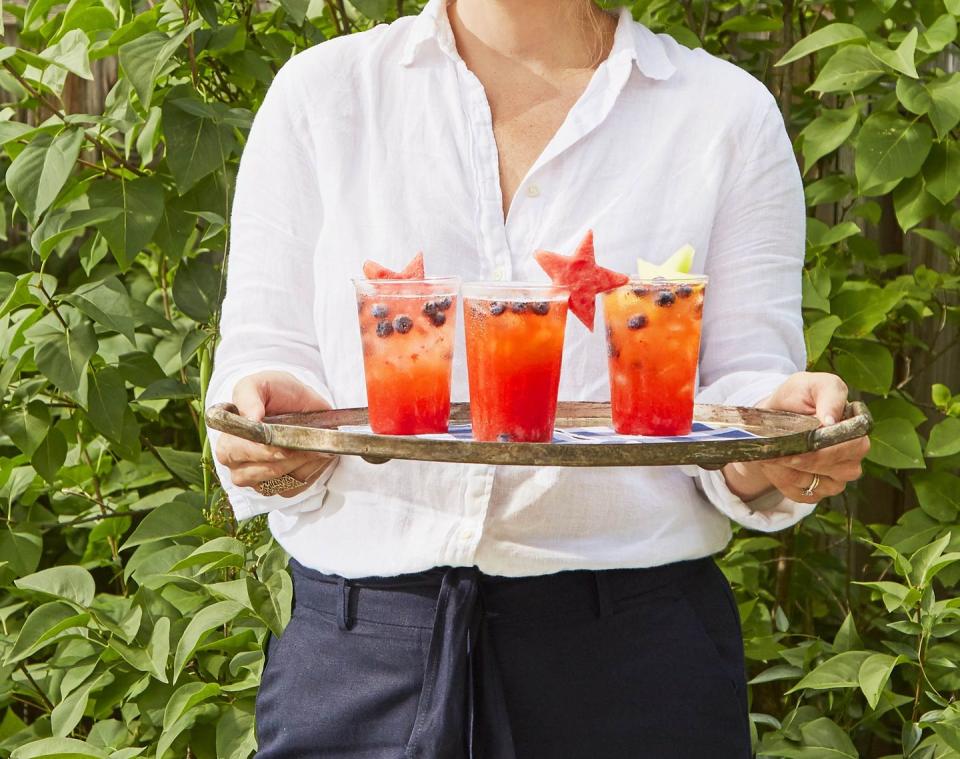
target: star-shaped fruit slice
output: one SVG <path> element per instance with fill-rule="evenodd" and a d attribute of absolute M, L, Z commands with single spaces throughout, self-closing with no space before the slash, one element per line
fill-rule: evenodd
<path fill-rule="evenodd" d="M 423 252 L 418 252 L 410 262 L 399 272 L 391 270 L 372 260 L 366 260 L 363 265 L 363 274 L 368 279 L 405 279 L 416 280 L 425 278 L 423 256 Z"/>
<path fill-rule="evenodd" d="M 568 287 L 570 291 L 569 308 L 585 325 L 590 331 L 594 329 L 596 298 L 598 294 L 626 284 L 629 279 L 627 275 L 596 265 L 593 230 L 588 230 L 573 256 L 565 256 L 545 250 L 539 250 L 534 253 L 534 257 L 555 285 Z"/>

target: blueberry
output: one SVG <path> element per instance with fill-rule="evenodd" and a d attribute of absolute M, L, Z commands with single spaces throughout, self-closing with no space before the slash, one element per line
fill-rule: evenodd
<path fill-rule="evenodd" d="M 607 353 L 610 358 L 619 358 L 620 354 L 619 350 L 612 341 L 608 341 L 607 348 Z"/>
<path fill-rule="evenodd" d="M 545 315 L 549 313 L 550 308 L 550 304 L 547 302 L 535 302 L 531 304 L 531 309 L 535 314 L 540 315 Z"/>
<path fill-rule="evenodd" d="M 449 297 L 444 297 L 437 301 L 436 302 L 436 308 L 441 311 L 445 311 L 449 309 L 452 305 L 452 299 Z"/>
<path fill-rule="evenodd" d="M 377 323 L 376 333 L 380 337 L 388 337 L 393 333 L 394 329 L 392 325 L 389 321 L 381 321 Z"/>
<path fill-rule="evenodd" d="M 374 304 L 372 307 L 372 314 L 375 318 L 380 319 L 384 318 L 388 315 L 389 311 L 387 306 L 382 304 Z"/>
<path fill-rule="evenodd" d="M 636 297 L 641 298 L 645 296 L 648 292 L 647 288 L 641 287 L 635 287 L 631 289 L 631 293 Z"/>
<path fill-rule="evenodd" d="M 502 302 L 496 301 L 490 302 L 489 310 L 492 315 L 497 316 L 502 314 L 506 309 L 506 305 Z"/>
<path fill-rule="evenodd" d="M 526 312 L 527 304 L 524 302 L 515 301 L 510 304 L 510 308 L 513 313 L 521 314 Z"/>
<path fill-rule="evenodd" d="M 441 312 L 436 312 L 431 315 L 431 321 L 437 328 L 445 324 L 446 318 L 445 314 Z"/>
<path fill-rule="evenodd" d="M 508 433 L 500 433 L 497 438 L 497 442 L 511 442 L 512 436 Z"/>
<path fill-rule="evenodd" d="M 438 304 L 434 301 L 429 301 L 423 304 L 423 312 L 428 315 L 431 315 L 436 313 L 438 309 Z"/>
<path fill-rule="evenodd" d="M 628 329 L 635 330 L 640 329 L 646 326 L 648 322 L 647 316 L 643 314 L 639 314 L 630 317 L 627 322 Z"/>
<path fill-rule="evenodd" d="M 692 294 L 693 290 L 689 285 L 681 285 L 677 288 L 676 293 L 680 298 L 687 298 Z"/>
<path fill-rule="evenodd" d="M 666 307 L 673 305 L 676 299 L 674 293 L 668 290 L 660 290 L 657 294 L 655 301 L 657 306 Z"/>
<path fill-rule="evenodd" d="M 411 318 L 405 315 L 400 315 L 395 318 L 393 322 L 393 326 L 396 331 L 401 334 L 407 334 L 413 327 L 413 322 Z"/>

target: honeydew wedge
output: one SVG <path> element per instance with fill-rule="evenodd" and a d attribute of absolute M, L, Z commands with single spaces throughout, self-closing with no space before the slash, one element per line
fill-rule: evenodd
<path fill-rule="evenodd" d="M 691 245 L 685 244 L 671 255 L 668 259 L 661 264 L 654 264 L 642 258 L 637 258 L 637 265 L 638 273 L 641 278 L 650 278 L 660 276 L 669 276 L 689 273 L 692 267 L 695 250 Z"/>

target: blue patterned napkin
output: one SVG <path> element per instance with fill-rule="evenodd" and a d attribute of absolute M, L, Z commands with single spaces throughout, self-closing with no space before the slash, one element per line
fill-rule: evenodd
<path fill-rule="evenodd" d="M 598 444 L 605 443 L 628 444 L 643 444 L 677 442 L 693 442 L 752 438 L 759 436 L 740 428 L 729 426 L 712 426 L 702 422 L 694 422 L 693 429 L 688 435 L 678 436 L 658 436 L 622 435 L 615 433 L 612 428 L 603 426 L 555 429 L 552 442 L 556 444 Z M 472 439 L 472 429 L 469 423 L 450 424 L 448 433 L 425 434 L 416 436 L 420 438 L 442 440 L 463 440 L 468 441 Z M 362 434 L 374 434 L 368 425 L 344 425 L 337 428 L 341 431 Z"/>

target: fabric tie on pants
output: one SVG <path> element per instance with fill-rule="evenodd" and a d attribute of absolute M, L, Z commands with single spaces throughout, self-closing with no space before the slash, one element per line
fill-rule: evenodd
<path fill-rule="evenodd" d="M 424 680 L 414 725 L 405 753 L 406 759 L 452 759 L 463 756 L 473 759 L 516 759 L 505 709 L 500 678 L 485 621 L 479 590 L 480 572 L 475 568 L 451 568 L 445 572 L 438 596 L 435 618 L 425 666 Z"/>

